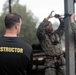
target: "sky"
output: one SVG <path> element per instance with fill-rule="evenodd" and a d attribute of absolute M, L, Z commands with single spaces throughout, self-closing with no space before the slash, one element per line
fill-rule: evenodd
<path fill-rule="evenodd" d="M 51 11 L 54 10 L 56 14 L 57 13 L 63 15 L 64 13 L 64 0 L 20 0 L 19 3 L 23 5 L 27 5 L 25 6 L 29 9 L 27 10 L 31 10 L 34 15 L 40 20 L 38 21 L 41 21 L 50 14 Z M 3 4 L 7 1 L 5 0 L 0 0 L 0 14 L 1 14 L 3 6 Z"/>
<path fill-rule="evenodd" d="M 36 15 L 38 17 L 40 21 L 44 20 L 42 19 L 48 16 L 53 9 L 56 13 L 58 13 L 63 14 L 64 12 L 64 0 L 20 0 L 20 3 L 26 5 L 27 7 L 27 8 L 31 9 L 35 16 Z M 25 2 L 24 3 L 24 1 L 25 1 Z"/>

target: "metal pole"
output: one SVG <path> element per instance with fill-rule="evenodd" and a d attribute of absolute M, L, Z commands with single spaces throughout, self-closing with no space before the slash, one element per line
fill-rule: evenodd
<path fill-rule="evenodd" d="M 76 0 L 74 0 L 74 3 L 76 3 Z"/>
<path fill-rule="evenodd" d="M 75 58 L 74 45 L 74 40 L 72 31 L 70 23 L 70 18 L 71 14 L 75 13 L 74 12 L 74 0 L 64 0 L 64 4 L 65 14 L 65 41 L 66 51 L 65 55 L 66 53 L 66 75 L 75 75 Z"/>
<path fill-rule="evenodd" d="M 9 0 L 9 13 L 11 13 L 11 0 Z"/>

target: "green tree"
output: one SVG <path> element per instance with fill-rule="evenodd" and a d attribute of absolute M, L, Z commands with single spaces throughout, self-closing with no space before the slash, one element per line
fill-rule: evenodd
<path fill-rule="evenodd" d="M 35 17 L 31 11 L 30 9 L 28 12 L 26 6 L 22 5 L 21 6 L 18 2 L 20 1 L 18 0 L 12 0 L 12 5 L 11 3 L 12 8 L 12 12 L 14 12 L 20 14 L 22 17 L 22 21 L 23 21 L 21 30 L 20 37 L 31 44 L 37 44 L 38 42 L 38 40 L 36 36 L 36 28 L 35 27 L 38 22 L 38 20 L 36 16 Z M 5 16 L 8 12 L 8 1 L 6 1 L 6 3 L 4 5 L 3 12 L 1 16 L 0 17 L 0 27 L 1 25 L 0 32 L 1 36 L 4 32 L 4 28 L 5 29 L 3 25 L 4 25 L 3 21 Z"/>

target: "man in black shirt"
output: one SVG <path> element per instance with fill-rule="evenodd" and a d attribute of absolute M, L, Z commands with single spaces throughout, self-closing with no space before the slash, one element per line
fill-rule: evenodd
<path fill-rule="evenodd" d="M 22 19 L 20 15 L 15 13 L 11 13 L 7 14 L 4 20 L 6 29 L 4 36 L 0 37 L 0 75 L 29 75 L 30 72 L 32 68 L 32 49 L 31 45 L 30 45 L 26 42 L 25 42 L 18 37 L 18 35 L 19 35 L 22 22 Z"/>

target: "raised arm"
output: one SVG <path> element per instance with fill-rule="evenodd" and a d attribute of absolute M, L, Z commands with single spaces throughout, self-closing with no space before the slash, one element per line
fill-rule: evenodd
<path fill-rule="evenodd" d="M 61 39 L 62 34 L 63 35 L 65 28 L 64 24 L 64 20 L 60 15 L 56 14 L 55 17 L 59 19 L 60 23 L 60 25 L 56 31 L 54 32 L 58 34 Z"/>
<path fill-rule="evenodd" d="M 60 22 L 60 25 L 57 30 L 53 31 L 52 35 L 49 35 L 49 37 L 52 43 L 55 44 L 59 43 L 61 39 L 62 34 L 63 36 L 64 30 L 64 19 L 62 18 L 61 17 L 59 14 L 55 14 L 55 18 L 58 18 Z M 50 32 L 50 34 L 51 34 L 51 33 Z"/>
<path fill-rule="evenodd" d="M 74 14 L 76 13 L 72 14 L 70 18 L 71 20 L 71 24 L 73 32 L 74 33 L 76 34 L 76 25 L 75 18 L 76 14 Z"/>
<path fill-rule="evenodd" d="M 37 30 L 37 35 L 38 39 L 40 39 L 41 40 L 46 38 L 46 34 L 45 30 L 47 26 L 48 26 L 50 22 L 49 23 L 48 19 L 53 17 L 52 16 L 53 10 L 48 16 L 48 17 L 43 20 L 40 24 Z"/>
<path fill-rule="evenodd" d="M 72 14 L 70 18 L 71 20 L 71 25 L 74 37 L 74 44 L 76 49 L 76 25 L 75 18 L 76 14 L 74 14 L 76 13 Z"/>

